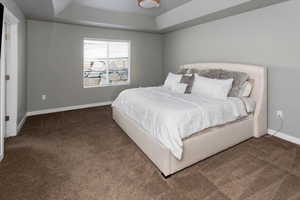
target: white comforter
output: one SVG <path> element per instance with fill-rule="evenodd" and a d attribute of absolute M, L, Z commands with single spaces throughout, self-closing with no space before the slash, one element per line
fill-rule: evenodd
<path fill-rule="evenodd" d="M 174 93 L 167 89 L 162 87 L 151 87 L 149 88 L 143 88 L 129 89 L 121 92 L 117 99 L 113 102 L 112 106 L 115 107 L 135 121 L 170 150 L 175 157 L 180 160 L 183 152 L 183 139 L 188 137 L 197 132 L 207 128 L 227 123 L 247 115 L 244 104 L 239 98 L 228 98 L 228 100 L 219 100 L 188 94 L 182 94 Z"/>

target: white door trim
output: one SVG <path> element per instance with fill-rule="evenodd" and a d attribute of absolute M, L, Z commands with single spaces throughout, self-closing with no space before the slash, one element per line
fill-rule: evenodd
<path fill-rule="evenodd" d="M 6 53 L 5 44 L 5 35 L 4 33 L 6 32 L 3 27 L 3 32 L 1 40 L 2 40 L 0 70 L 0 80 L 1 84 L 0 91 L 0 107 L 1 105 L 0 114 L 0 161 L 3 159 L 4 155 L 4 137 L 6 134 L 6 125 L 5 121 L 6 109 L 6 90 L 5 92 L 6 87 L 5 74 L 6 74 L 5 63 L 5 51 Z M 18 68 L 18 58 L 17 60 L 18 53 L 17 55 L 18 49 L 18 25 L 19 21 L 16 16 L 15 16 L 4 6 L 4 22 L 5 22 L 11 25 L 11 41 L 15 41 L 10 44 L 11 46 L 10 50 L 9 55 L 12 55 L 8 59 L 10 63 L 9 64 L 12 68 L 17 70 Z M 17 82 L 12 82 L 12 83 L 16 88 L 17 86 Z M 17 102 L 17 96 L 14 97 L 15 101 Z M 15 90 L 15 94 L 19 94 L 17 90 Z M 13 110 L 17 110 L 17 103 L 16 106 Z M 17 114 L 13 114 L 16 116 L 16 120 L 17 118 Z M 4 28 L 4 23 L 3 26 Z"/>
<path fill-rule="evenodd" d="M 7 56 L 7 69 L 6 74 L 10 75 L 10 79 L 7 83 L 6 92 L 6 115 L 9 115 L 10 119 L 6 124 L 6 132 L 5 137 L 17 136 L 17 128 L 18 124 L 17 122 L 18 118 L 17 114 L 18 104 L 18 52 L 18 26 L 19 20 L 6 8 L 5 16 L 4 20 L 8 25 L 9 38 L 6 44 L 8 43 Z"/>
<path fill-rule="evenodd" d="M 5 40 L 5 34 L 4 34 L 6 30 L 5 29 L 4 23 L 3 22 L 2 36 L 1 40 L 2 40 L 1 52 L 0 79 L 0 108 L 1 106 L 0 111 L 0 160 L 2 160 L 4 156 L 4 145 L 5 127 L 5 101 L 6 97 L 5 92 L 5 58 L 4 60 L 5 52 L 5 45 L 3 45 Z M 5 15 L 5 11 L 4 9 L 4 13 Z"/>

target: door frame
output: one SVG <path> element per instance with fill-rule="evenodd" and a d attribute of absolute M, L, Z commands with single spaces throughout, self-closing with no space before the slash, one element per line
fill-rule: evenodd
<path fill-rule="evenodd" d="M 0 88 L 0 162 L 3 158 L 4 154 L 4 136 L 10 136 L 17 135 L 17 125 L 18 93 L 18 81 L 17 83 L 18 77 L 18 27 L 19 21 L 17 17 L 11 12 L 7 9 L 4 4 L 4 18 L 2 40 L 2 44 L 0 70 L 1 71 L 0 76 L 1 87 Z M 5 75 L 7 74 L 6 69 L 6 65 L 5 60 L 7 60 L 7 65 L 10 65 L 8 70 L 10 74 L 9 87 L 10 90 L 8 94 L 6 91 L 6 84 Z M 9 26 L 10 37 L 8 41 L 5 40 L 5 34 L 6 32 L 4 24 L 6 22 Z M 10 123 L 7 125 L 5 121 L 6 111 L 9 111 L 10 119 Z M 6 50 L 6 42 L 9 42 L 9 46 L 8 53 Z M 8 96 L 8 104 L 5 104 Z M 7 55 L 7 59 L 5 59 L 6 53 Z M 13 132 L 7 132 L 7 130 L 11 131 Z"/>
<path fill-rule="evenodd" d="M 6 74 L 10 76 L 10 80 L 6 82 L 6 114 L 11 118 L 6 124 L 6 130 L 5 137 L 17 136 L 18 118 L 17 114 L 18 108 L 18 25 L 19 21 L 16 16 L 14 16 L 7 8 L 4 20 L 7 24 L 7 28 L 8 28 L 7 32 L 9 33 L 9 39 L 3 43 L 7 44 L 8 48 L 6 49 L 7 61 L 6 65 L 7 69 L 6 70 Z"/>

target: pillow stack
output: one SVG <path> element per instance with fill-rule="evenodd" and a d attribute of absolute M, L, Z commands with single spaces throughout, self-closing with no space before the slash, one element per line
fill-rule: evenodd
<path fill-rule="evenodd" d="M 203 70 L 191 69 L 192 72 L 201 76 L 212 79 L 219 79 L 224 80 L 229 79 L 233 79 L 232 87 L 228 95 L 230 97 L 238 97 L 243 93 L 243 96 L 247 95 L 249 97 L 252 89 L 252 85 L 249 81 L 248 83 L 249 78 L 250 78 L 248 74 L 243 72 L 231 71 L 220 69 L 207 69 Z M 244 90 L 247 90 L 247 92 L 242 92 L 241 91 L 244 87 Z"/>
<path fill-rule="evenodd" d="M 249 75 L 243 72 L 229 71 L 221 69 L 206 69 L 202 70 L 192 69 L 180 69 L 180 71 L 176 74 L 169 73 L 166 81 L 164 86 L 176 92 L 190 94 L 190 93 L 209 96 L 210 97 L 220 99 L 224 99 L 228 97 L 249 97 L 251 93 L 253 85 L 253 80 L 249 80 Z M 185 88 L 184 92 L 181 91 Z"/>

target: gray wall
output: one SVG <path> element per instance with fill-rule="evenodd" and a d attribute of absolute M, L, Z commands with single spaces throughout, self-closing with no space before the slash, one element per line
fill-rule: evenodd
<path fill-rule="evenodd" d="M 0 0 L 20 21 L 19 25 L 18 34 L 18 63 L 18 108 L 17 119 L 18 123 L 23 119 L 26 114 L 27 110 L 27 92 L 26 83 L 27 85 L 26 76 L 26 26 L 26 22 L 23 14 L 17 5 L 14 1 L 15 0 Z"/>
<path fill-rule="evenodd" d="M 300 0 L 292 0 L 287 2 L 250 12 L 209 23 L 173 32 L 165 35 L 164 44 L 164 58 L 165 74 L 170 71 L 176 71 L 181 64 L 210 61 L 225 61 L 264 65 L 269 67 L 269 127 L 272 129 L 278 129 L 279 123 L 275 116 L 275 111 L 281 109 L 284 113 L 284 127 L 282 131 L 293 136 L 300 138 L 299 125 L 299 119 L 300 107 L 299 102 L 300 96 L 299 91 L 300 69 Z"/>
<path fill-rule="evenodd" d="M 27 73 L 28 77 L 28 111 L 33 111 L 37 110 L 102 102 L 110 101 L 114 99 L 122 89 L 129 87 L 150 86 L 161 84 L 163 75 L 162 62 L 162 36 L 158 34 L 154 34 L 137 32 L 116 30 L 64 24 L 29 20 L 27 24 L 27 50 L 28 60 L 27 65 L 28 69 Z M 131 40 L 131 86 L 92 88 L 83 88 L 82 72 L 83 56 L 83 41 L 84 37 L 95 38 Z M 47 94 L 47 100 L 42 102 L 41 95 Z"/>

